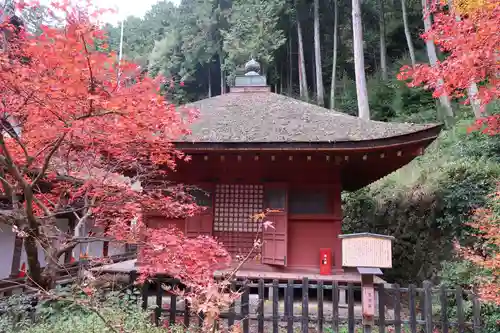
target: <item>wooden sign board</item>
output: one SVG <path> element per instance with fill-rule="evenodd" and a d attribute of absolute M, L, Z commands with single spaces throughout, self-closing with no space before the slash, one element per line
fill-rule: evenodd
<path fill-rule="evenodd" d="M 369 286 L 362 286 L 362 313 L 363 317 L 373 317 L 375 314 L 375 291 L 373 285 Z"/>
<path fill-rule="evenodd" d="M 355 234 L 339 235 L 342 240 L 342 265 L 346 267 L 363 267 L 386 268 L 392 268 L 392 242 L 395 237 L 366 233 Z"/>

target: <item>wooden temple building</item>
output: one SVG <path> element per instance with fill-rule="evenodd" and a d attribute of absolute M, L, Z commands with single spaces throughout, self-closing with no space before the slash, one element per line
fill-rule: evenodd
<path fill-rule="evenodd" d="M 268 208 L 278 210 L 267 217 L 275 226 L 262 231 L 263 245 L 260 252 L 239 271 L 239 277 L 283 279 L 310 277 L 352 282 L 360 279 L 346 273 L 341 263 L 342 251 L 340 239 L 342 220 L 341 192 L 357 190 L 385 176 L 407 164 L 417 156 L 437 137 L 441 129 L 440 125 L 422 125 L 369 121 L 330 110 L 282 95 L 271 92 L 257 62 L 252 60 L 245 65 L 245 73 L 236 77 L 234 86 L 229 93 L 198 101 L 186 106 L 199 108 L 200 118 L 192 127 L 192 134 L 176 143 L 177 147 L 192 156 L 192 161 L 178 165 L 177 171 L 171 174 L 172 180 L 179 183 L 195 185 L 203 190 L 196 192 L 198 204 L 208 208 L 201 214 L 184 220 L 169 220 L 162 217 L 150 217 L 149 222 L 154 227 L 178 227 L 190 236 L 209 235 L 218 238 L 235 257 L 246 255 L 252 246 L 258 226 L 250 217 Z"/>

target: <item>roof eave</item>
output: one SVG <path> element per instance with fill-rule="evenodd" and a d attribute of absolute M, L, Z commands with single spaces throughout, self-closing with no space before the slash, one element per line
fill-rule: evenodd
<path fill-rule="evenodd" d="M 214 142 L 174 142 L 175 146 L 179 149 L 187 151 L 239 151 L 243 150 L 247 151 L 278 150 L 302 150 L 335 151 L 343 152 L 350 151 L 367 151 L 379 149 L 396 148 L 404 146 L 422 143 L 423 144 L 428 144 L 436 139 L 439 135 L 443 127 L 441 123 L 424 129 L 401 135 L 384 138 L 370 140 L 354 141 L 316 142 Z"/>

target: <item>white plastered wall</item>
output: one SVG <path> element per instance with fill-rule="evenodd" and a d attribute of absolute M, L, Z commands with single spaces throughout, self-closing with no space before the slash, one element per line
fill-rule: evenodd
<path fill-rule="evenodd" d="M 12 263 L 16 236 L 11 227 L 4 224 L 0 224 L 0 279 L 4 279 L 9 277 L 11 273 Z"/>

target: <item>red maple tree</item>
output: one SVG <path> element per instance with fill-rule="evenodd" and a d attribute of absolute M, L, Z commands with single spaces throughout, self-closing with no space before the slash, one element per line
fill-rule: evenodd
<path fill-rule="evenodd" d="M 489 103 L 500 96 L 500 64 L 498 52 L 500 48 L 500 36 L 497 31 L 500 24 L 500 7 L 497 0 L 485 0 L 476 6 L 467 6 L 464 13 L 464 7 L 459 4 L 453 8 L 448 8 L 448 1 L 433 1 L 430 12 L 425 15 L 432 15 L 434 20 L 431 30 L 421 35 L 424 40 L 432 40 L 446 54 L 446 58 L 433 66 L 426 64 L 419 64 L 413 67 L 403 66 L 398 78 L 404 80 L 410 79 L 409 86 L 423 86 L 433 91 L 433 96 L 437 98 L 444 94 L 458 98 L 465 98 L 464 103 L 470 103 L 466 91 L 472 82 L 479 84 L 478 93 L 476 97 L 483 109 Z M 500 125 L 498 116 L 486 116 L 475 124 L 487 133 L 496 135 L 500 130 Z M 439 84 L 440 79 L 444 80 L 444 84 Z"/>
<path fill-rule="evenodd" d="M 500 306 L 500 190 L 492 194 L 492 200 L 491 204 L 475 211 L 473 216 L 473 220 L 469 225 L 476 231 L 477 241 L 473 246 L 467 247 L 462 247 L 458 246 L 458 251 L 464 258 L 469 260 L 486 270 L 487 275 L 478 277 L 477 276 L 480 288 L 479 290 L 481 298 L 486 301 L 493 302 Z"/>
<path fill-rule="evenodd" d="M 28 260 L 29 278 L 43 288 L 52 288 L 60 256 L 78 244 L 101 240 L 97 237 L 61 232 L 56 223 L 56 217 L 66 214 L 75 215 L 79 226 L 91 222 L 105 229 L 107 237 L 119 242 L 136 242 L 147 257 L 147 265 L 142 268 L 144 277 L 158 271 L 168 272 L 193 284 L 206 284 L 206 276 L 211 276 L 210 271 L 229 261 L 229 257 L 221 245 L 211 238 L 188 239 L 174 229 L 150 230 L 145 223 L 148 210 L 170 217 L 189 216 L 199 210 L 190 196 L 171 188 L 158 181 L 175 168 L 177 159 L 189 160 L 171 144 L 173 140 L 189 132 L 188 126 L 196 117 L 196 112 L 190 109 L 181 114 L 158 93 L 165 79 L 158 77 L 154 79 L 140 73 L 138 66 L 124 62 L 117 64 L 116 55 L 108 49 L 104 32 L 99 27 L 97 19 L 104 11 L 91 6 L 79 7 L 66 0 L 51 3 L 49 12 L 53 15 L 54 26 L 42 26 L 40 35 L 32 35 L 21 27 L 12 26 L 8 17 L 0 26 L 4 39 L 0 53 L 0 116 L 1 125 L 0 146 L 0 179 L 4 205 L 0 212 L 0 222 L 9 225 L 23 237 Z M 38 259 L 38 245 L 44 250 L 46 266 L 42 268 Z"/>

